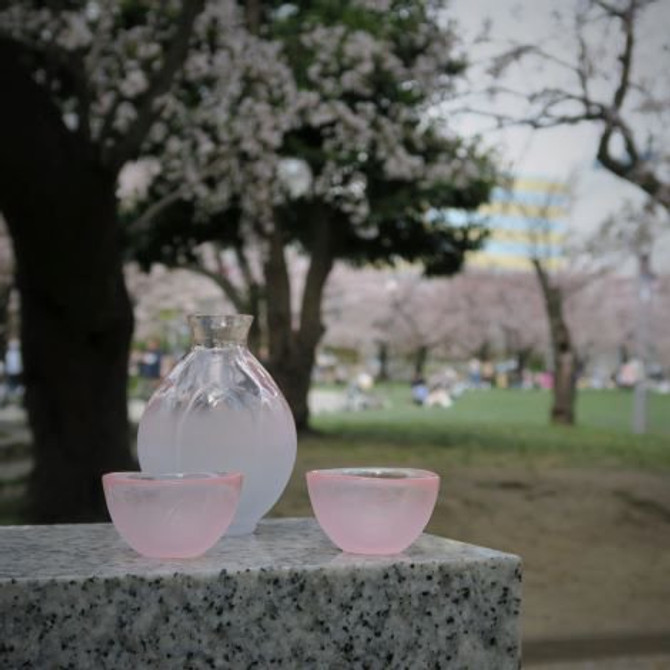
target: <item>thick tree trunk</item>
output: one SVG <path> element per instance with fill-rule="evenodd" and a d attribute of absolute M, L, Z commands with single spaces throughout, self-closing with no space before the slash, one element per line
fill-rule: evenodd
<path fill-rule="evenodd" d="M 300 323 L 297 329 L 293 328 L 290 295 L 290 281 L 284 251 L 284 244 L 280 230 L 276 228 L 269 242 L 268 258 L 265 267 L 269 356 L 269 369 L 284 393 L 293 412 L 297 428 L 303 430 L 308 428 L 309 420 L 308 396 L 317 347 L 324 332 L 324 327 L 321 320 L 321 309 L 324 287 L 333 265 L 332 223 L 325 218 L 315 218 L 315 232 L 311 250 L 311 258 L 301 303 Z"/>
<path fill-rule="evenodd" d="M 574 352 L 570 349 L 563 349 L 554 347 L 554 375 L 553 398 L 551 417 L 552 423 L 572 426 L 575 422 L 575 414 L 574 410 L 576 391 L 575 383 L 576 373 L 576 364 Z"/>
<path fill-rule="evenodd" d="M 59 296 L 46 295 L 40 282 L 24 276 L 20 282 L 22 299 L 21 324 L 26 390 L 26 403 L 34 440 L 34 467 L 29 486 L 30 518 L 37 522 L 81 521 L 105 518 L 100 476 L 107 471 L 131 469 L 126 401 L 128 354 L 132 325 L 132 314 L 120 271 L 108 273 L 109 291 L 107 295 L 83 296 L 75 290 L 68 291 L 55 306 Z"/>
<path fill-rule="evenodd" d="M 10 333 L 9 332 L 9 307 L 12 290 L 12 284 L 0 285 L 0 360 L 4 362 Z"/>
<path fill-rule="evenodd" d="M 123 280 L 117 220 L 114 177 L 102 169 L 88 142 L 67 130 L 48 97 L 12 59 L 14 54 L 0 46 L 0 89 L 4 93 L 0 113 L 0 207 L 7 220 L 16 253 L 17 283 L 21 296 L 21 336 L 26 388 L 25 400 L 34 442 L 34 466 L 29 485 L 29 519 L 38 522 L 83 521 L 105 518 L 100 478 L 103 472 L 131 468 L 126 401 L 127 361 L 133 322 L 131 308 Z"/>
<path fill-rule="evenodd" d="M 270 371 L 282 390 L 293 413 L 297 429 L 302 432 L 309 428 L 309 413 L 308 398 L 311 380 L 314 358 L 308 351 L 296 351 L 291 359 L 280 363 L 270 361 L 269 366 Z"/>
<path fill-rule="evenodd" d="M 533 263 L 542 292 L 549 325 L 554 365 L 553 401 L 550 416 L 552 424 L 573 425 L 575 421 L 575 412 L 577 361 L 568 326 L 563 313 L 563 296 L 559 287 L 553 285 L 545 269 L 539 260 L 534 260 Z"/>

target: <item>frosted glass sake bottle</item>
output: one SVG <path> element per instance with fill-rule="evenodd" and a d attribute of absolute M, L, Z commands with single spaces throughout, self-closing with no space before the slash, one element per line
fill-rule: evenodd
<path fill-rule="evenodd" d="M 249 350 L 246 343 L 253 317 L 243 315 L 223 316 L 197 315 L 188 317 L 192 340 L 192 349 L 175 367 L 152 396 L 140 421 L 138 437 L 138 456 L 142 471 L 153 474 L 184 472 L 242 472 L 244 476 L 241 498 L 228 534 L 242 535 L 253 532 L 260 518 L 273 506 L 286 486 L 295 462 L 297 441 L 294 421 L 289 406 L 273 379 Z"/>

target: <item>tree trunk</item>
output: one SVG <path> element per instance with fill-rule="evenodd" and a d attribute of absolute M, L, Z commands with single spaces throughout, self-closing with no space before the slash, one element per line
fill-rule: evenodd
<path fill-rule="evenodd" d="M 424 345 L 420 345 L 417 349 L 415 353 L 414 366 L 414 378 L 424 377 L 426 362 L 427 364 L 428 352 L 428 347 Z"/>
<path fill-rule="evenodd" d="M 553 424 L 574 425 L 575 421 L 575 411 L 577 364 L 577 358 L 573 348 L 569 329 L 563 313 L 563 296 L 560 287 L 553 285 L 545 269 L 539 260 L 535 259 L 533 263 L 542 292 L 549 325 L 554 367 L 553 400 L 550 417 Z"/>
<path fill-rule="evenodd" d="M 85 139 L 67 130 L 49 98 L 19 66 L 15 54 L 0 43 L 0 89 L 4 93 L 0 113 L 0 207 L 6 218 L 15 249 L 18 287 L 21 297 L 21 336 L 26 392 L 25 402 L 33 435 L 34 466 L 29 483 L 29 519 L 35 522 L 95 521 L 106 517 L 100 477 L 105 471 L 131 469 L 126 400 L 128 355 L 133 323 L 131 307 L 123 280 L 118 227 L 116 217 L 115 178 L 101 168 L 97 157 Z"/>
<path fill-rule="evenodd" d="M 285 395 L 293 413 L 297 428 L 303 430 L 308 428 L 309 420 L 308 396 L 317 347 L 324 332 L 324 327 L 321 320 L 321 308 L 325 283 L 333 267 L 332 224 L 324 217 L 315 217 L 314 238 L 311 247 L 311 259 L 305 282 L 301 305 L 300 323 L 297 330 L 293 329 L 290 295 L 290 280 L 284 252 L 284 244 L 280 230 L 276 227 L 270 239 L 268 257 L 265 267 L 269 356 L 269 369 Z"/>
<path fill-rule="evenodd" d="M 558 349 L 554 346 L 554 374 L 553 401 L 551 413 L 551 419 L 552 423 L 563 425 L 575 425 L 575 414 L 574 410 L 576 391 L 576 364 L 574 352 L 570 349 Z"/>
<path fill-rule="evenodd" d="M 377 377 L 377 381 L 382 382 L 387 382 L 390 378 L 388 366 L 389 360 L 389 347 L 388 342 L 380 340 L 377 342 L 378 350 L 379 369 Z"/>
<path fill-rule="evenodd" d="M 9 313 L 9 307 L 12 291 L 12 283 L 0 285 L 0 361 L 4 361 L 5 357 L 10 333 L 9 332 L 10 322 Z"/>

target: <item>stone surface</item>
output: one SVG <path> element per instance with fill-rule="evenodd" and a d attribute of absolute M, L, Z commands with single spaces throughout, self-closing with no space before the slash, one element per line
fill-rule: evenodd
<path fill-rule="evenodd" d="M 139 557 L 119 539 L 111 524 L 0 528 L 0 667 L 161 668 L 437 668 L 506 670 L 519 667 L 520 562 L 517 557 L 424 534 L 405 554 L 392 557 L 370 557 L 342 554 L 330 543 L 311 518 L 262 521 L 255 536 L 224 538 L 203 557 L 186 561 L 157 561 Z"/>

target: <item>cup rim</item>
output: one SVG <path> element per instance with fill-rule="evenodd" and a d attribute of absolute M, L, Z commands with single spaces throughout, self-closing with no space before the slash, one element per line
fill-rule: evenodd
<path fill-rule="evenodd" d="M 400 485 L 404 483 L 415 481 L 426 481 L 439 480 L 439 474 L 425 469 L 398 467 L 374 466 L 356 467 L 358 466 L 312 470 L 305 473 L 309 477 L 340 479 L 350 481 L 380 482 L 391 485 Z"/>
<path fill-rule="evenodd" d="M 211 485 L 235 482 L 243 478 L 243 474 L 239 472 L 189 472 L 167 473 L 149 473 L 138 471 L 121 471 L 107 473 L 102 476 L 103 483 L 114 484 L 125 484 L 135 486 L 160 486 L 199 485 Z"/>

